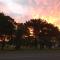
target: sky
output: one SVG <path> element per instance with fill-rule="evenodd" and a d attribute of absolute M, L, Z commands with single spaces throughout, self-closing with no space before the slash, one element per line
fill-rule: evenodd
<path fill-rule="evenodd" d="M 54 24 L 54 25 L 59 27 L 60 29 L 60 0 L 0 0 L 0 12 L 2 12 L 7 15 L 12 16 L 10 17 L 14 18 L 17 23 L 19 22 L 22 23 L 26 22 L 26 21 L 31 19 L 34 18 L 34 19 L 37 18 L 37 19 L 40 18 L 45 20 L 49 22 L 47 23 L 51 23 Z"/>

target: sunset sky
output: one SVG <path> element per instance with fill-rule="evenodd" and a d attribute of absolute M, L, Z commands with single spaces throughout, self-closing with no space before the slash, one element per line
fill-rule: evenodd
<path fill-rule="evenodd" d="M 10 16 L 16 20 L 16 22 L 25 22 L 30 19 L 33 18 L 41 18 L 46 20 L 50 23 L 52 23 L 60 28 L 60 0 L 0 0 L 0 12 L 4 12 L 5 14 Z"/>

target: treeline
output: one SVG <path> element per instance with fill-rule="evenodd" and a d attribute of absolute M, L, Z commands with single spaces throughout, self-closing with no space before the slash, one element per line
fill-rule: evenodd
<path fill-rule="evenodd" d="M 25 48 L 41 48 L 39 49 L 46 48 L 56 48 L 60 47 L 60 32 L 58 28 L 59 27 L 54 26 L 53 24 L 49 23 L 44 20 L 40 19 L 32 19 L 28 21 L 25 22 L 27 23 L 16 23 L 13 18 L 12 18 L 9 16 L 7 16 L 2 13 L 0 13 L 0 45 L 1 49 L 4 49 L 7 45 L 8 48 L 12 46 L 12 47 L 16 49 Z"/>

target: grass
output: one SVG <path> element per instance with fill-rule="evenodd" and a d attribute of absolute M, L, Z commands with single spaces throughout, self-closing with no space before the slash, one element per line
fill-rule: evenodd
<path fill-rule="evenodd" d="M 13 48 L 15 47 L 7 47 L 9 48 L 5 47 L 4 48 L 2 51 L 0 46 L 0 52 L 3 51 L 7 51 L 5 52 L 9 51 L 13 52 L 14 51 L 27 52 L 60 52 L 60 48 L 42 48 L 44 49 L 36 48 L 25 48 L 27 47 L 23 48 L 17 50 Z"/>
<path fill-rule="evenodd" d="M 22 48 L 17 50 L 13 48 L 9 48 L 8 50 L 8 48 L 4 48 L 3 50 L 0 49 L 0 51 L 11 51 L 11 52 L 15 51 L 26 52 L 60 52 L 60 48 L 48 49 L 40 49 L 36 48 L 38 49 L 34 48 Z"/>

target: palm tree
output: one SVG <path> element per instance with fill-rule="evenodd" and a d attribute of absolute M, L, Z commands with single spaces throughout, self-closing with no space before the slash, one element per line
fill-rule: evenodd
<path fill-rule="evenodd" d="M 28 37 L 30 37 L 31 40 L 36 48 L 37 47 L 38 41 L 37 41 L 38 39 L 37 38 L 40 32 L 41 32 L 43 26 L 44 26 L 44 24 L 48 23 L 46 21 L 43 21 L 42 19 L 31 19 L 31 20 L 25 23 L 25 25 L 27 30 L 26 31 L 28 31 L 26 34 L 28 34 Z M 33 32 L 30 32 L 34 34 L 32 36 L 33 36 L 33 39 L 31 39 L 30 33 L 28 33 L 29 32 L 28 28 L 30 28 L 31 29 L 32 28 L 33 29 Z M 32 31 L 32 30 L 31 30 Z M 29 39 L 28 39 L 29 40 Z M 34 42 L 33 42 L 34 41 Z"/>
<path fill-rule="evenodd" d="M 41 48 L 44 48 L 44 44 L 47 47 L 51 48 L 52 45 L 51 39 L 52 40 L 52 37 L 57 37 L 58 34 L 59 32 L 59 29 L 56 27 L 53 24 L 47 23 L 46 21 L 44 21 L 42 19 L 32 19 L 29 21 L 25 23 L 25 26 L 26 26 L 26 30 L 28 27 L 32 27 L 34 30 L 33 32 L 34 33 L 34 38 L 32 39 L 32 41 L 34 40 L 35 45 L 34 46 L 37 46 L 38 42 L 40 44 Z M 28 31 L 27 29 L 26 31 Z M 36 40 L 36 43 L 35 43 Z M 30 36 L 29 36 L 30 37 Z M 34 39 L 35 39 L 35 40 Z"/>

